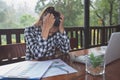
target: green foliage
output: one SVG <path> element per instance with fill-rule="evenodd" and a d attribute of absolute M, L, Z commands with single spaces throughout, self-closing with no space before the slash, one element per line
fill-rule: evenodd
<path fill-rule="evenodd" d="M 96 0 L 93 2 L 91 2 L 91 6 L 92 4 L 91 8 L 92 6 L 91 12 L 95 14 L 91 15 L 90 16 L 91 20 L 90 18 L 91 23 L 89 23 L 93 25 L 94 22 L 96 26 L 96 22 L 99 23 L 97 25 L 102 26 L 113 25 L 117 25 L 118 23 L 118 18 L 117 20 L 118 16 L 119 12 L 118 14 L 119 4 L 120 2 L 117 0 Z M 103 23 L 100 22 L 101 20 L 102 22 Z M 95 17 L 94 19 L 92 18 Z"/>
<path fill-rule="evenodd" d="M 4 12 L 0 12 L 0 23 L 4 22 L 6 17 L 5 18 L 5 13 Z"/>
<path fill-rule="evenodd" d="M 27 26 L 32 25 L 33 22 L 35 22 L 35 17 L 30 16 L 32 15 L 27 14 L 23 14 L 20 18 L 20 22 L 22 25 L 23 26 Z"/>
<path fill-rule="evenodd" d="M 95 56 L 92 52 L 89 56 L 90 61 L 94 68 L 95 68 L 100 65 L 101 65 L 101 64 L 103 61 L 103 56 Z"/>
<path fill-rule="evenodd" d="M 12 6 L 8 6 L 4 1 L 0 0 L 0 29 L 8 29 L 15 28 L 13 29 L 18 28 L 25 28 L 25 27 L 30 25 L 34 23 L 36 18 L 32 16 L 34 16 L 35 15 L 27 14 L 27 10 L 26 12 L 24 11 L 21 10 L 23 9 L 19 10 L 14 8 L 16 7 Z"/>
<path fill-rule="evenodd" d="M 65 17 L 65 21 L 64 25 L 67 26 L 83 26 L 84 24 L 84 6 L 81 2 L 83 1 L 79 0 L 52 0 L 48 1 L 44 0 L 38 0 L 35 11 L 38 13 L 40 13 L 41 10 L 45 7 L 50 5 L 55 6 L 56 9 L 63 13 Z M 118 23 L 118 19 L 117 19 L 119 15 L 118 16 L 119 2 L 118 0 L 96 0 L 89 2 L 95 7 L 91 7 L 90 10 L 90 26 L 100 26 L 113 25 L 117 25 Z M 112 4 L 112 8 L 111 6 Z"/>
<path fill-rule="evenodd" d="M 49 5 L 55 6 L 56 10 L 57 10 L 64 14 L 65 18 L 65 20 L 64 25 L 67 26 L 71 27 L 76 26 L 84 26 L 84 3 L 83 5 L 82 0 L 38 0 L 38 2 L 36 4 L 35 12 L 39 14 L 43 8 L 47 7 L 45 6 L 51 6 Z M 120 10 L 119 3 L 120 5 L 120 0 L 91 0 L 90 3 L 94 7 L 90 6 L 90 26 L 103 26 L 114 25 L 118 25 L 118 18 L 120 13 L 118 13 L 118 10 Z M 5 0 L 0 0 L 0 29 L 20 28 L 23 28 L 30 25 L 34 23 L 36 18 L 32 15 L 27 12 L 30 9 L 25 8 L 25 9 L 20 6 L 23 6 L 24 8 L 24 4 L 17 7 L 21 7 L 21 10 L 15 8 L 14 5 L 12 6 L 7 5 L 4 1 Z M 111 7 L 112 4 L 112 9 Z M 26 6 L 27 8 L 27 5 Z"/>

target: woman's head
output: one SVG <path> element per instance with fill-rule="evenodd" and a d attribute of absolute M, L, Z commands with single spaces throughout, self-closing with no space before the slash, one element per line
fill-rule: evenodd
<path fill-rule="evenodd" d="M 57 11 L 56 11 L 54 7 L 50 6 L 48 7 L 47 7 L 44 9 L 43 10 L 40 15 L 39 19 L 35 24 L 35 25 L 40 26 L 42 25 L 43 20 L 44 16 L 45 16 L 49 13 L 54 15 L 55 21 L 53 25 L 53 27 L 59 27 L 61 17 L 60 19 L 60 13 Z"/>

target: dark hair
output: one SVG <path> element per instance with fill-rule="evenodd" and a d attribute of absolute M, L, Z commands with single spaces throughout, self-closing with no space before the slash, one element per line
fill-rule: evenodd
<path fill-rule="evenodd" d="M 60 13 L 56 11 L 55 11 L 54 7 L 48 7 L 45 12 L 46 14 L 49 13 L 54 15 L 55 21 L 53 25 L 53 26 L 58 27 L 59 27 L 60 23 L 60 18 L 61 20 L 60 15 Z"/>

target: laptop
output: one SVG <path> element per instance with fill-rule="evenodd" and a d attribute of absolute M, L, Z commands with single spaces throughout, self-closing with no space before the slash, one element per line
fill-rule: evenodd
<path fill-rule="evenodd" d="M 118 59 L 120 59 L 120 32 L 116 32 L 112 33 L 108 44 L 107 47 L 105 54 L 105 63 L 106 65 Z"/>
<path fill-rule="evenodd" d="M 105 65 L 106 65 L 114 61 L 115 60 L 119 59 L 120 57 L 120 32 L 114 32 L 113 34 L 112 32 L 108 45 L 106 46 L 101 46 L 101 50 L 98 51 L 97 49 L 97 51 L 93 49 L 90 50 L 95 54 L 95 53 L 98 54 L 98 53 L 106 55 L 104 56 L 105 60 Z M 82 55 L 84 56 L 80 56 L 74 57 L 76 56 L 71 56 L 71 59 L 76 62 L 78 62 L 85 63 L 88 55 Z"/>

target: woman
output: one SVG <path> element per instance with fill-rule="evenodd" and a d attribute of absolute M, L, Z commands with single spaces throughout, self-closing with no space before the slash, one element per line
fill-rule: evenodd
<path fill-rule="evenodd" d="M 38 21 L 33 25 L 29 27 L 26 27 L 24 31 L 24 35 L 26 43 L 26 60 L 31 60 L 35 59 L 36 60 L 40 60 L 41 58 L 54 56 L 55 52 L 55 49 L 58 48 L 61 52 L 65 54 L 69 53 L 70 47 L 70 42 L 68 36 L 67 36 L 65 31 L 64 28 L 63 24 L 64 20 L 64 16 L 55 10 L 54 7 L 48 7 L 46 8 L 42 11 Z"/>

